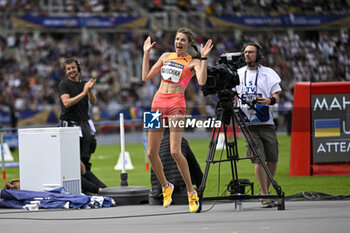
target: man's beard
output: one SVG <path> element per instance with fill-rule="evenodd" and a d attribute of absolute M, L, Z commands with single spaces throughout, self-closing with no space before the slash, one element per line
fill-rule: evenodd
<path fill-rule="evenodd" d="M 79 75 L 78 74 L 77 72 L 73 72 L 69 74 L 69 77 L 74 79 L 75 78 Z"/>
<path fill-rule="evenodd" d="M 256 67 L 257 65 L 257 63 L 252 61 L 250 62 L 246 62 L 248 67 Z"/>

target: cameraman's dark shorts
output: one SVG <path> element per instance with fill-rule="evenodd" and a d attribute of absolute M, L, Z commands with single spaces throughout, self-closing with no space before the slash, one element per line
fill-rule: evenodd
<path fill-rule="evenodd" d="M 248 126 L 248 128 L 253 137 L 256 144 L 259 148 L 260 153 L 261 152 L 262 156 L 262 160 L 266 162 L 278 162 L 278 153 L 279 155 L 278 142 L 275 127 L 275 125 L 258 125 L 256 126 Z M 248 146 L 247 141 L 246 143 L 247 151 L 247 155 L 250 156 L 254 156 L 257 158 L 252 159 L 253 164 L 254 163 L 258 163 L 260 162 L 257 156 L 253 154 L 251 150 Z"/>

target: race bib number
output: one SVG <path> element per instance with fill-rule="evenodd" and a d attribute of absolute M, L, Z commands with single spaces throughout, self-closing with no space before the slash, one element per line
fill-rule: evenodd
<path fill-rule="evenodd" d="M 162 67 L 161 70 L 161 75 L 163 80 L 172 81 L 170 82 L 178 83 L 180 79 L 184 66 L 184 65 L 179 64 L 172 61 L 166 61 Z"/>

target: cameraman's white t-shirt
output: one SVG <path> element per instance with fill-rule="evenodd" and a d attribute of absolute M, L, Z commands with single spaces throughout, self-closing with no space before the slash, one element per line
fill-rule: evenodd
<path fill-rule="evenodd" d="M 277 73 L 271 68 L 259 65 L 258 70 L 248 70 L 246 66 L 241 68 L 237 70 L 240 80 L 240 84 L 235 88 L 239 96 L 245 100 L 250 103 L 254 99 L 257 97 L 270 98 L 273 93 L 281 92 L 281 88 L 279 84 L 281 80 Z M 267 113 L 262 117 L 257 115 L 256 110 L 248 110 L 249 106 L 243 103 L 239 99 L 238 105 L 243 111 L 248 120 L 250 125 L 274 125 L 273 118 L 273 112 L 270 105 L 263 106 L 255 105 L 258 109 L 262 108 L 261 111 Z"/>

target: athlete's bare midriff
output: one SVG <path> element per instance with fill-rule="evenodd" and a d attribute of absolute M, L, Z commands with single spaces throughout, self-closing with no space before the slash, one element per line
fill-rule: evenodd
<path fill-rule="evenodd" d="M 165 82 L 167 81 L 161 81 L 160 86 L 158 90 L 159 92 L 164 93 L 183 93 L 185 92 L 185 88 L 182 86 L 175 83 Z"/>

